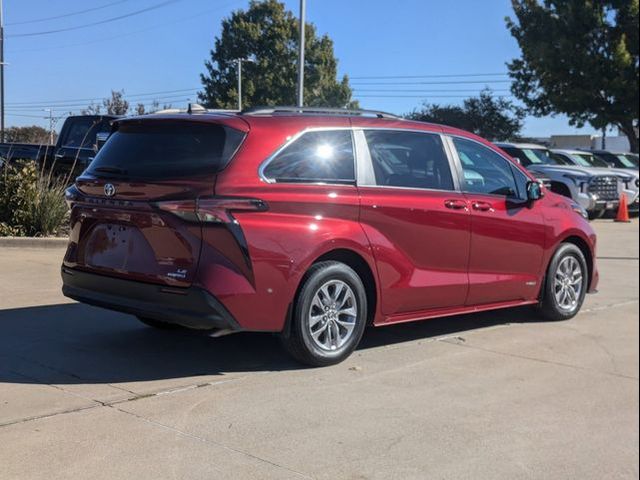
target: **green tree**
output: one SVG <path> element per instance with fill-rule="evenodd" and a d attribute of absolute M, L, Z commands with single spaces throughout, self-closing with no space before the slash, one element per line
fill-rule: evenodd
<path fill-rule="evenodd" d="M 253 62 L 243 62 L 243 106 L 274 105 L 296 105 L 297 66 L 299 29 L 297 20 L 291 12 L 286 10 L 284 4 L 276 0 L 252 1 L 246 11 L 240 10 L 233 12 L 231 17 L 223 20 L 221 35 L 215 39 L 215 45 L 209 60 L 205 62 L 206 72 L 200 76 L 204 89 L 198 96 L 201 103 L 210 108 L 237 109 L 237 58 L 248 58 Z M 325 35 L 318 37 L 314 25 L 307 23 L 305 29 L 305 79 L 304 102 L 308 106 L 342 107 L 355 105 L 351 100 L 352 94 L 347 76 L 337 81 L 337 61 L 334 55 L 332 39 Z"/>
<path fill-rule="evenodd" d="M 426 104 L 419 110 L 414 110 L 408 117 L 415 120 L 432 122 L 451 126 L 472 132 L 490 140 L 507 140 L 518 136 L 523 124 L 524 110 L 505 98 L 495 97 L 490 89 L 485 89 L 476 97 L 465 99 L 462 106 L 449 105 Z"/>
<path fill-rule="evenodd" d="M 520 46 L 521 56 L 507 65 L 514 82 L 511 90 L 537 117 L 561 112 L 568 116 L 572 125 L 581 126 L 587 123 L 598 129 L 611 125 L 618 126 L 628 138 L 633 151 L 638 152 L 637 124 L 639 115 L 639 43 L 638 0 L 512 0 L 516 19 L 506 18 L 507 26 Z"/>
<path fill-rule="evenodd" d="M 23 143 L 44 144 L 48 144 L 50 141 L 50 131 L 37 125 L 31 125 L 33 126 L 11 127 L 6 130 L 5 135 L 6 141 L 9 143 Z M 56 136 L 54 134 L 54 142 Z"/>
<path fill-rule="evenodd" d="M 107 114 L 112 115 L 126 115 L 129 110 L 129 103 L 124 97 L 124 90 L 119 91 L 111 90 L 111 97 L 103 100 L 103 106 L 105 109 Z"/>

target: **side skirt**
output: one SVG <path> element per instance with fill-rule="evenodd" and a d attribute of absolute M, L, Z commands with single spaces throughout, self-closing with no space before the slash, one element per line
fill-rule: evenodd
<path fill-rule="evenodd" d="M 374 323 L 375 326 L 383 326 L 437 318 L 495 310 L 536 304 L 540 302 L 536 299 L 534 300 L 521 300 L 495 303 L 472 306 L 454 307 L 439 309 L 414 312 L 393 315 L 385 317 L 381 322 Z"/>

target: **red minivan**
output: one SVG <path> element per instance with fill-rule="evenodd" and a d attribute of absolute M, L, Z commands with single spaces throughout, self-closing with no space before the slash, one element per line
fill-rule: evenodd
<path fill-rule="evenodd" d="M 356 348 L 367 325 L 377 326 L 524 305 L 537 305 L 542 316 L 554 320 L 571 318 L 579 311 L 586 293 L 595 291 L 598 279 L 595 257 L 596 237 L 581 208 L 569 199 L 550 193 L 505 153 L 475 135 L 449 127 L 405 120 L 381 112 L 267 107 L 235 114 L 211 112 L 145 116 L 116 120 L 108 140 L 87 169 L 66 192 L 71 209 L 71 236 L 62 269 L 64 295 L 82 302 L 135 315 L 144 323 L 159 328 L 179 326 L 210 331 L 214 335 L 243 331 L 277 332 L 287 350 L 303 363 L 320 366 L 341 362 Z"/>

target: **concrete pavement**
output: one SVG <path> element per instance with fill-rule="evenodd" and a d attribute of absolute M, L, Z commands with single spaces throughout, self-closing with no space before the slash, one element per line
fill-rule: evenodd
<path fill-rule="evenodd" d="M 215 339 L 183 331 L 161 332 L 146 327 L 131 317 L 67 301 L 60 293 L 59 266 L 62 250 L 0 249 L 0 479 L 137 478 L 233 479 L 242 478 L 402 479 L 441 478 L 638 478 L 638 220 L 630 225 L 595 221 L 599 237 L 600 294 L 589 296 L 582 313 L 569 322 L 542 322 L 528 309 L 471 315 L 369 330 L 359 350 L 346 363 L 325 369 L 305 369 L 288 359 L 271 335 L 243 334 Z"/>

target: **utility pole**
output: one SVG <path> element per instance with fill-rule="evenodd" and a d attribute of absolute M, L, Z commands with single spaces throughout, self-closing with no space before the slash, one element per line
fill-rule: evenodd
<path fill-rule="evenodd" d="M 49 113 L 49 125 L 50 139 L 49 144 L 52 145 L 54 144 L 54 124 L 53 113 L 53 109 L 45 109 L 44 111 Z"/>
<path fill-rule="evenodd" d="M 3 0 L 0 0 L 0 142 L 5 142 L 5 106 L 4 83 L 4 29 Z"/>
<path fill-rule="evenodd" d="M 298 72 L 298 98 L 297 107 L 304 107 L 304 74 L 305 52 L 305 20 L 306 0 L 300 0 L 300 15 L 299 24 L 300 22 L 299 30 L 300 34 L 299 45 Z"/>

